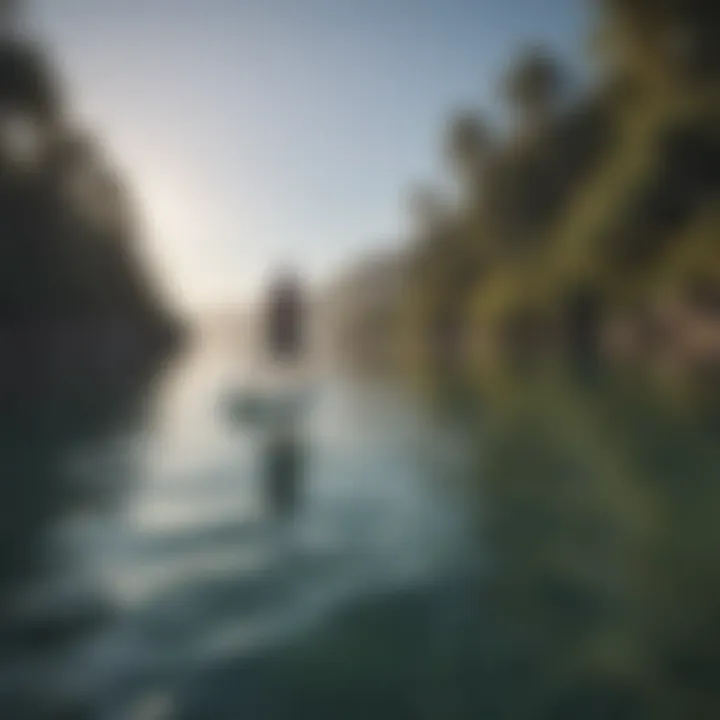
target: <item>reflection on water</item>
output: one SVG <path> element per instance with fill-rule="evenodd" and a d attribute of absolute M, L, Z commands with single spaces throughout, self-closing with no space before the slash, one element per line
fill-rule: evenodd
<path fill-rule="evenodd" d="M 264 466 L 262 476 L 268 506 L 273 514 L 282 519 L 291 517 L 296 511 L 300 502 L 304 478 L 305 448 L 298 428 L 292 425 L 273 430 L 265 448 Z"/>
<path fill-rule="evenodd" d="M 720 668 L 720 533 L 717 529 L 718 419 L 709 405 L 677 404 L 622 381 L 519 381 L 469 402 L 467 393 L 438 413 L 386 386 L 357 385 L 328 378 L 305 415 L 274 424 L 232 424 L 218 408 L 239 373 L 237 357 L 207 349 L 182 358 L 148 389 L 126 390 L 79 423 L 68 405 L 41 408 L 5 427 L 1 458 L 4 483 L 0 695 L 3 718 L 303 718 L 662 718 L 717 717 L 720 704 L 715 684 Z"/>

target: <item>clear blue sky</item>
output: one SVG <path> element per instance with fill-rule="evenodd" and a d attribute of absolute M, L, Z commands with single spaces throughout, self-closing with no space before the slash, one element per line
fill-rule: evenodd
<path fill-rule="evenodd" d="M 178 300 L 189 306 L 248 298 L 276 262 L 288 257 L 314 278 L 322 278 L 372 248 L 392 245 L 402 238 L 405 217 L 404 194 L 413 184 L 442 177 L 441 132 L 452 109 L 473 105 L 498 118 L 497 82 L 501 70 L 525 42 L 542 42 L 570 61 L 581 59 L 587 32 L 587 6 L 585 0 L 61 0 L 31 0 L 30 27 L 49 43 L 81 122 L 104 138 L 111 156 L 129 176 L 147 226 L 147 253 Z"/>

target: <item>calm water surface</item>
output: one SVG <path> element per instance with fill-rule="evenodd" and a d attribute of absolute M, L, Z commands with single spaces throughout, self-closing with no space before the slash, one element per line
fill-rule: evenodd
<path fill-rule="evenodd" d="M 349 382 L 327 373 L 314 377 L 312 399 L 297 423 L 247 423 L 231 417 L 224 402 L 248 375 L 238 354 L 206 345 L 169 364 L 135 399 L 130 389 L 116 394 L 109 408 L 78 405 L 40 408 L 6 426 L 2 457 L 5 484 L 0 700 L 11 718 L 259 718 L 639 718 L 712 717 L 719 706 L 714 680 L 720 670 L 720 596 L 716 416 L 642 394 L 635 384 L 530 383 L 484 395 L 481 402 L 430 409 L 389 384 Z"/>
<path fill-rule="evenodd" d="M 10 586 L 5 608 L 9 652 L 4 664 L 5 694 L 12 697 L 17 684 L 59 696 L 56 703 L 89 705 L 96 717 L 176 717 L 189 684 L 226 661 L 254 657 L 314 632 L 350 603 L 434 581 L 463 560 L 463 509 L 437 481 L 441 473 L 462 461 L 459 446 L 449 434 L 442 452 L 423 453 L 423 440 L 440 437 L 388 388 L 353 385 L 330 378 L 312 379 L 312 400 L 290 429 L 275 422 L 241 422 L 227 414 L 224 401 L 254 378 L 243 368 L 242 355 L 204 346 L 175 361 L 152 384 L 136 413 L 108 432 L 42 445 L 53 433 L 47 432 L 16 459 L 26 482 L 63 485 L 52 491 L 62 495 L 26 540 L 22 561 L 41 566 Z M 272 489 L 273 473 L 284 476 L 274 482 L 293 486 L 285 500 Z M 48 454 L 37 466 L 38 452 Z"/>

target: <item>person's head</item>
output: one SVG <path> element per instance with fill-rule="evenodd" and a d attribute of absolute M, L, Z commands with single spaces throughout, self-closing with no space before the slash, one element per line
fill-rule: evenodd
<path fill-rule="evenodd" d="M 297 292 L 300 288 L 300 280 L 298 272 L 289 265 L 285 265 L 280 267 L 274 272 L 273 277 L 272 286 L 275 291 L 288 291 Z"/>

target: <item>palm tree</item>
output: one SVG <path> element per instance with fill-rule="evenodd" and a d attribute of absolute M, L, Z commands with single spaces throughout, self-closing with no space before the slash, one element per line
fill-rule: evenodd
<path fill-rule="evenodd" d="M 553 114 L 560 99 L 565 82 L 564 73 L 552 56 L 540 48 L 532 47 L 525 51 L 511 67 L 506 77 L 504 90 L 507 98 L 519 117 L 522 129 L 532 131 L 539 130 Z"/>
<path fill-rule="evenodd" d="M 434 237 L 445 225 L 449 216 L 449 211 L 446 203 L 438 191 L 426 185 L 415 187 L 411 192 L 409 201 L 410 215 L 413 223 L 416 228 L 421 240 Z"/>
<path fill-rule="evenodd" d="M 668 80 L 683 82 L 690 78 L 716 79 L 720 70 L 720 33 L 718 29 L 716 4 L 709 0 L 603 0 L 601 5 L 605 15 L 603 50 L 624 73 L 646 84 L 651 80 L 663 93 Z"/>
<path fill-rule="evenodd" d="M 483 172 L 491 146 L 491 138 L 489 129 L 482 120 L 474 114 L 469 112 L 462 112 L 452 120 L 448 129 L 446 141 L 446 150 L 450 160 L 462 180 L 472 187 L 476 186 Z"/>

